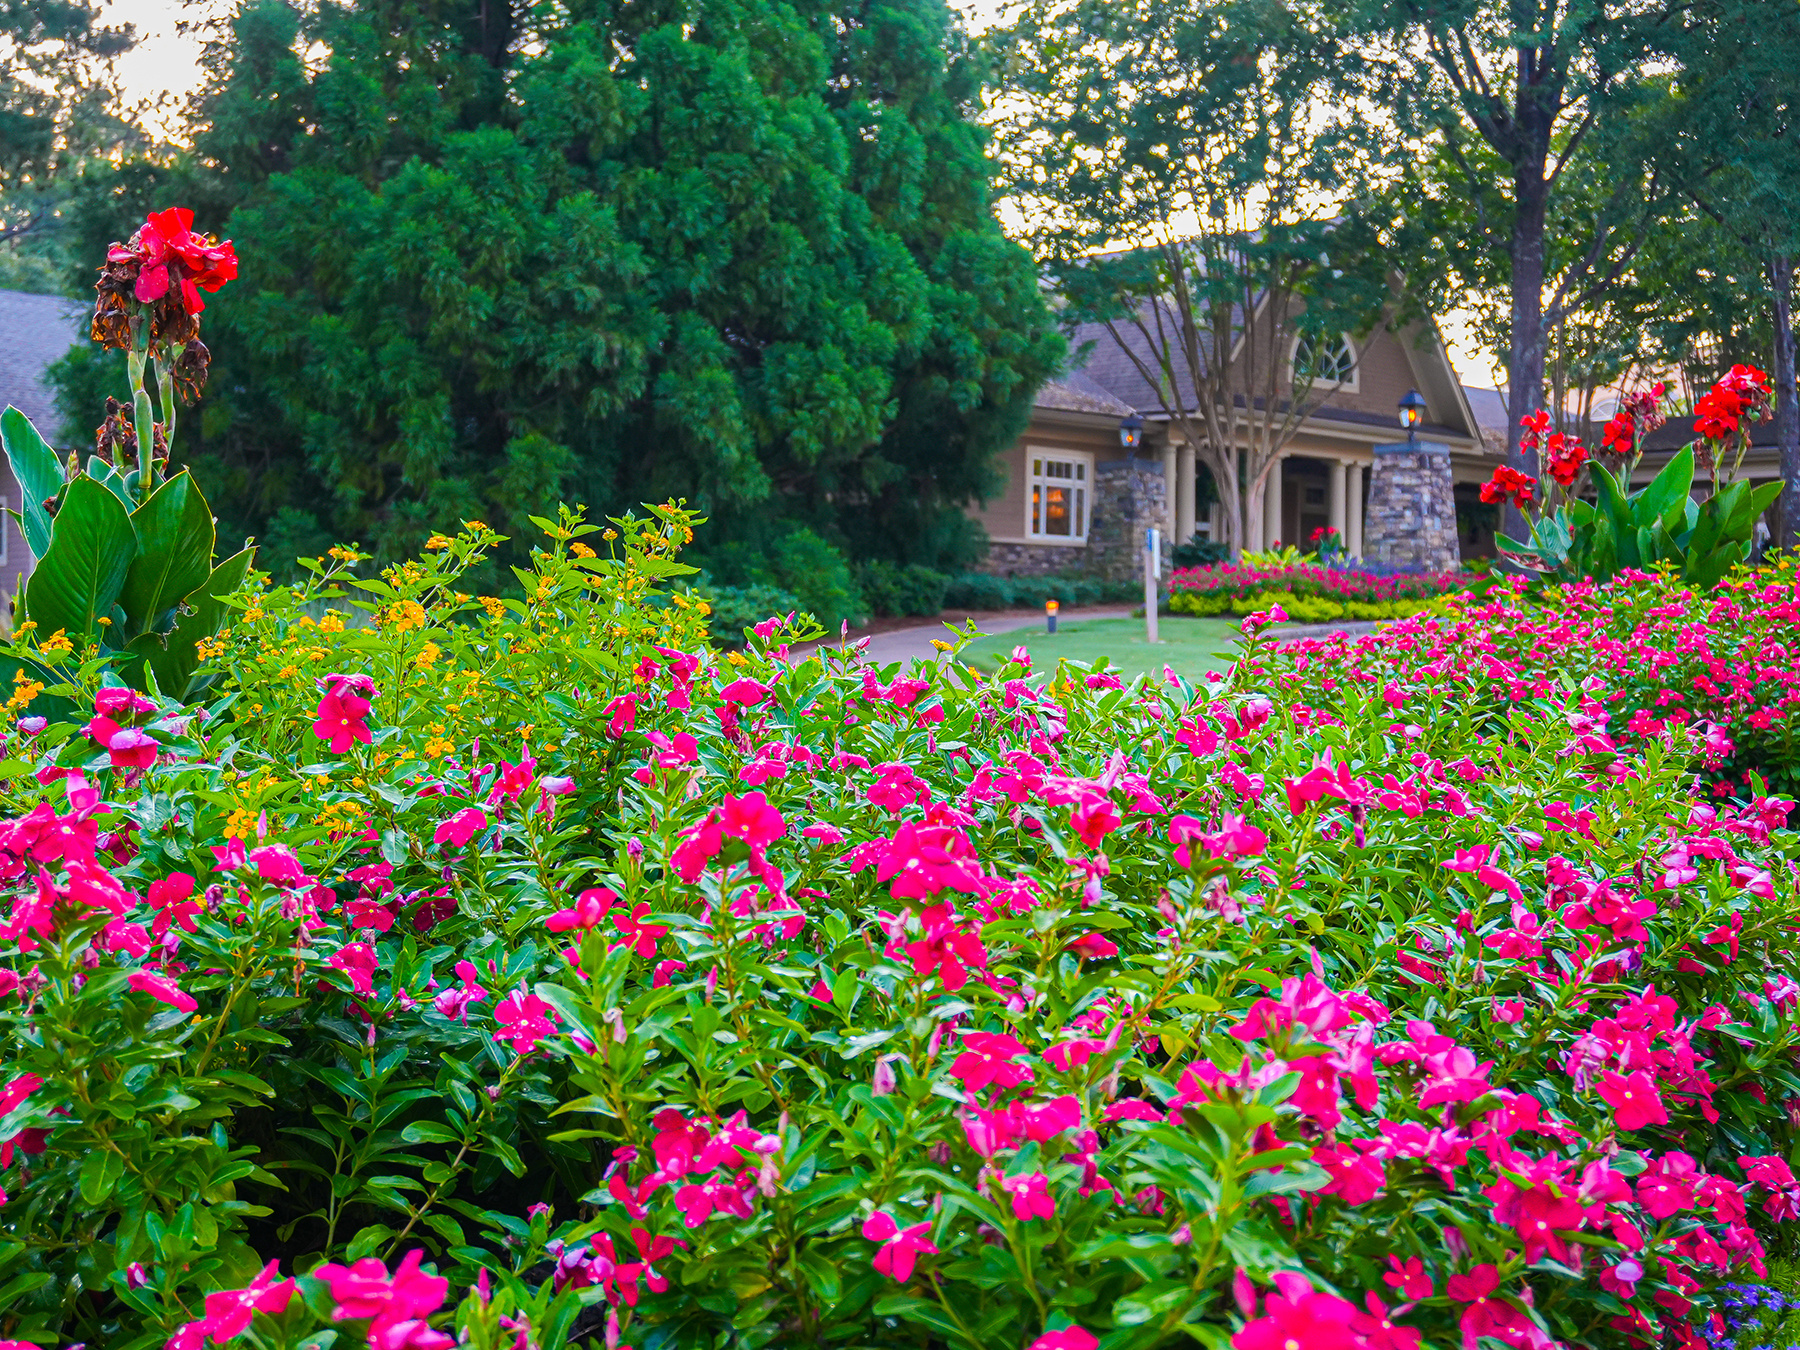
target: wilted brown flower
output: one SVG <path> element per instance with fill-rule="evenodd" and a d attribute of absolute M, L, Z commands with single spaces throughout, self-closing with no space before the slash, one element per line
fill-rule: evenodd
<path fill-rule="evenodd" d="M 95 453 L 105 461 L 123 466 L 136 461 L 136 435 L 128 406 L 109 396 L 107 400 L 104 420 L 96 430 Z"/>
<path fill-rule="evenodd" d="M 185 402 L 190 403 L 197 401 L 206 383 L 209 371 L 210 355 L 208 349 L 197 337 L 186 343 L 172 366 L 173 379 Z"/>

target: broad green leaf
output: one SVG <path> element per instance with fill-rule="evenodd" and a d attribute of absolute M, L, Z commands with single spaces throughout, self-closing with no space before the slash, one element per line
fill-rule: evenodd
<path fill-rule="evenodd" d="M 227 610 L 220 600 L 243 586 L 255 549 L 247 548 L 218 564 L 205 584 L 183 600 L 190 612 L 181 615 L 166 638 L 149 632 L 131 642 L 130 651 L 144 657 L 147 668 L 153 673 L 160 691 L 174 698 L 185 698 L 195 669 L 200 665 L 195 644 L 218 631 Z"/>
<path fill-rule="evenodd" d="M 66 480 L 62 463 L 28 418 L 15 407 L 9 406 L 0 417 L 0 439 L 22 496 L 20 515 L 27 545 L 35 558 L 43 558 L 50 546 L 52 528 L 51 519 L 43 504 L 63 490 Z"/>
<path fill-rule="evenodd" d="M 215 532 L 210 507 L 185 469 L 163 483 L 131 517 L 139 542 L 139 553 L 129 573 L 121 599 L 127 618 L 125 639 L 133 639 L 157 626 L 158 620 L 183 599 L 207 582 L 212 572 Z"/>
<path fill-rule="evenodd" d="M 99 618 L 110 614 L 119 597 L 138 549 L 136 534 L 124 504 L 102 484 L 84 476 L 71 483 L 54 522 L 50 546 L 37 565 L 26 586 L 26 609 L 40 640 L 60 630 L 76 643 L 101 637 Z"/>
<path fill-rule="evenodd" d="M 1647 528 L 1660 518 L 1671 532 L 1678 527 L 1684 517 L 1682 506 L 1687 501 L 1692 484 L 1695 462 L 1693 448 L 1689 446 L 1679 451 L 1634 499 L 1634 520 L 1638 527 Z"/>

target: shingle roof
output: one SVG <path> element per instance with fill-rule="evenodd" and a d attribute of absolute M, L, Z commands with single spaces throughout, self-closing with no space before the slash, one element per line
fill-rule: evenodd
<path fill-rule="evenodd" d="M 54 404 L 54 394 L 44 377 L 47 367 L 83 339 L 88 305 L 56 297 L 0 289 L 0 409 L 9 404 L 19 407 L 52 442 L 58 439 L 58 419 Z"/>
<path fill-rule="evenodd" d="M 1060 379 L 1047 382 L 1039 391 L 1035 400 L 1037 406 L 1056 410 L 1092 413 L 1122 417 L 1135 410 L 1079 370 L 1069 373 Z"/>

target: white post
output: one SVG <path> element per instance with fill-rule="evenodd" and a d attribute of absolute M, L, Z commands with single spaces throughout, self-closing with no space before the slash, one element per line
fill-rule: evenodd
<path fill-rule="evenodd" d="M 1183 443 L 1177 447 L 1177 491 L 1172 544 L 1179 546 L 1188 542 L 1197 529 L 1195 508 L 1197 480 L 1195 449 L 1191 444 Z"/>
<path fill-rule="evenodd" d="M 1347 548 L 1348 533 L 1347 508 L 1349 461 L 1336 460 L 1329 463 L 1328 488 L 1328 523 L 1337 533 L 1337 543 L 1340 548 Z"/>
<path fill-rule="evenodd" d="M 1283 506 L 1282 461 L 1278 457 L 1269 470 L 1265 484 L 1262 539 L 1260 547 L 1264 550 L 1273 549 L 1278 542 L 1291 543 L 1282 539 L 1283 525 Z"/>
<path fill-rule="evenodd" d="M 1349 473 L 1346 508 L 1348 525 L 1346 543 L 1350 556 L 1360 559 L 1364 548 L 1364 480 L 1365 467 L 1360 463 L 1351 463 Z"/>
<path fill-rule="evenodd" d="M 1158 641 L 1158 582 L 1160 570 L 1160 547 L 1159 530 L 1153 526 L 1146 530 L 1146 544 L 1144 568 L 1146 621 L 1147 627 L 1147 641 L 1154 646 Z"/>

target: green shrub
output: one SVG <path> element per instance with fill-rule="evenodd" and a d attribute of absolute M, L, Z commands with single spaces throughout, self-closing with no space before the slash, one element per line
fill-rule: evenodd
<path fill-rule="evenodd" d="M 843 553 L 811 529 L 800 525 L 764 548 L 738 541 L 711 549 L 698 559 L 713 584 L 730 587 L 774 587 L 793 593 L 802 609 L 816 616 L 821 625 L 835 631 L 844 621 L 856 626 L 865 620 L 870 610 Z"/>
<path fill-rule="evenodd" d="M 951 578 L 947 584 L 945 595 L 945 606 L 952 608 L 978 610 L 1001 610 L 1015 607 L 1018 603 L 1015 583 L 1009 578 L 983 573 L 963 573 Z"/>
<path fill-rule="evenodd" d="M 877 616 L 934 616 L 942 610 L 950 578 L 936 570 L 916 564 L 904 566 L 881 560 L 863 563 L 856 574 L 862 594 L 871 611 Z"/>
<path fill-rule="evenodd" d="M 736 648 L 744 645 L 744 631 L 773 616 L 785 616 L 790 613 L 805 612 L 800 600 L 794 593 L 772 586 L 755 585 L 746 587 L 704 586 L 697 592 L 711 608 L 708 626 L 711 640 L 721 647 Z"/>

